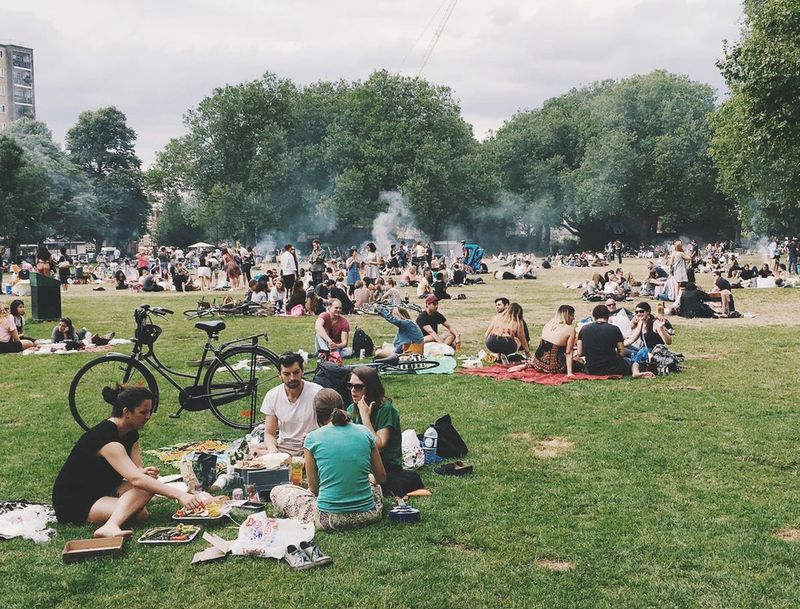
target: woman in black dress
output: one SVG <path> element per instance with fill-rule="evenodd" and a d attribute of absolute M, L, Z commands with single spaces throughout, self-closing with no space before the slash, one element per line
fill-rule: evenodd
<path fill-rule="evenodd" d="M 103 387 L 103 397 L 112 407 L 112 416 L 85 433 L 77 442 L 57 477 L 53 489 L 53 504 L 58 522 L 80 524 L 90 523 L 102 525 L 94 532 L 95 537 L 130 536 L 132 531 L 121 529 L 127 521 L 143 521 L 149 514 L 145 507 L 155 494 L 173 498 L 189 509 L 202 507 L 202 502 L 192 494 L 179 491 L 156 480 L 159 470 L 154 467 L 142 468 L 139 432 L 150 418 L 152 393 L 144 387 L 117 386 L 117 388 Z"/>

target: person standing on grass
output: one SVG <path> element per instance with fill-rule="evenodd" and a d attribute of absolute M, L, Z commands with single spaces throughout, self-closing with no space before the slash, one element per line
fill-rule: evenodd
<path fill-rule="evenodd" d="M 293 252 L 293 246 L 287 243 L 284 247 L 284 251 L 279 255 L 279 260 L 283 284 L 287 290 L 291 293 L 292 288 L 298 275 L 298 267 L 296 258 Z"/>
<path fill-rule="evenodd" d="M 142 467 L 139 432 L 150 419 L 152 394 L 144 387 L 119 385 L 115 388 L 105 386 L 102 391 L 103 398 L 112 406 L 111 417 L 84 433 L 75 445 L 55 481 L 52 494 L 53 506 L 59 523 L 82 525 L 88 523 L 101 525 L 94 533 L 94 537 L 130 536 L 132 532 L 122 528 L 126 523 L 144 521 L 149 514 L 145 507 L 156 493 L 177 500 L 187 509 L 203 508 L 202 500 L 189 493 L 178 491 L 172 487 L 157 481 L 159 470 L 155 467 Z"/>

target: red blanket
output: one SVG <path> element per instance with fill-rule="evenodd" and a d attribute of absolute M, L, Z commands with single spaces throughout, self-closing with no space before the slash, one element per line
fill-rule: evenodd
<path fill-rule="evenodd" d="M 539 372 L 532 368 L 527 368 L 517 372 L 508 372 L 510 366 L 498 365 L 493 366 L 473 369 L 461 369 L 457 371 L 460 373 L 488 377 L 498 380 L 518 380 L 524 382 L 553 386 L 559 385 L 577 380 L 596 380 L 619 379 L 623 377 L 620 375 L 590 375 L 582 373 L 575 373 L 575 378 L 569 378 L 564 374 L 550 374 Z"/>

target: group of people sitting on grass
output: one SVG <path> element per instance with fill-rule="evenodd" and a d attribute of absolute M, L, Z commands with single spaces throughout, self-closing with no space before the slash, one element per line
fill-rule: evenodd
<path fill-rule="evenodd" d="M 8 306 L 0 302 L 0 354 L 9 353 L 18 353 L 36 346 L 36 342 L 26 334 L 26 310 L 23 300 L 15 299 Z M 53 329 L 49 340 L 53 343 L 63 343 L 67 350 L 80 349 L 87 345 L 83 343 L 98 346 L 107 345 L 115 337 L 114 333 L 102 335 L 93 335 L 84 328 L 76 331 L 70 318 L 62 317 Z"/>
<path fill-rule="evenodd" d="M 592 375 L 622 375 L 637 378 L 650 378 L 655 375 L 648 368 L 648 355 L 658 345 L 672 345 L 673 330 L 670 322 L 664 318 L 662 308 L 654 316 L 649 302 L 639 302 L 632 312 L 618 305 L 613 298 L 594 308 L 590 319 L 583 320 L 579 328 L 575 328 L 575 309 L 570 305 L 561 305 L 553 318 L 544 325 L 539 342 L 535 349 L 531 346 L 528 328 L 523 316 L 523 308 L 517 303 L 510 303 L 507 298 L 501 297 L 495 300 L 496 313 L 485 333 L 485 346 L 504 363 L 523 360 L 510 371 L 519 371 L 529 367 L 546 374 L 565 374 L 571 377 L 579 370 Z"/>
<path fill-rule="evenodd" d="M 288 352 L 279 357 L 279 373 L 282 384 L 270 390 L 265 397 L 261 409 L 265 416 L 264 443 L 250 447 L 250 457 L 279 452 L 304 457 L 308 488 L 292 485 L 280 485 L 271 489 L 270 498 L 279 514 L 329 530 L 361 526 L 382 519 L 384 495 L 402 496 L 423 486 L 418 474 L 403 469 L 400 417 L 374 369 L 366 367 L 354 368 L 349 379 L 350 403 L 346 408 L 340 393 L 303 379 L 304 361 L 299 354 Z M 58 521 L 63 523 L 100 525 L 94 536 L 129 536 L 132 532 L 124 527 L 148 518 L 147 504 L 156 494 L 177 500 L 187 509 L 203 507 L 203 496 L 180 491 L 157 480 L 158 468 L 142 466 L 140 432 L 151 416 L 153 395 L 146 388 L 135 386 L 104 387 L 102 394 L 111 407 L 110 417 L 83 434 L 72 450 L 57 477 L 53 487 L 53 504 Z"/>

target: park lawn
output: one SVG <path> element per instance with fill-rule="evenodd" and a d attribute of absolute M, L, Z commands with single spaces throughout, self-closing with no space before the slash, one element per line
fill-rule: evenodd
<path fill-rule="evenodd" d="M 800 596 L 800 544 L 778 539 L 780 529 L 800 527 L 798 377 L 800 370 L 798 327 L 788 313 L 797 309 L 798 292 L 793 290 L 736 291 L 738 309 L 756 314 L 756 319 L 705 321 L 674 320 L 678 333 L 674 349 L 688 354 L 685 372 L 653 381 L 594 381 L 547 387 L 457 375 L 386 378 L 386 386 L 400 412 L 404 428 L 422 429 L 448 411 L 469 446 L 474 473 L 464 478 L 439 477 L 427 468 L 421 474 L 434 496 L 412 501 L 422 512 L 422 524 L 410 526 L 393 525 L 388 521 L 357 531 L 317 534 L 316 540 L 335 560 L 330 568 L 297 573 L 278 561 L 231 557 L 221 562 L 191 568 L 191 555 L 207 545 L 201 540 L 184 547 L 143 547 L 135 542 L 144 527 L 138 527 L 121 558 L 64 566 L 60 556 L 64 541 L 91 536 L 92 528 L 55 525 L 58 535 L 47 545 L 18 540 L 0 542 L 0 608 L 100 608 L 129 604 L 138 608 L 263 606 L 274 607 L 720 607 L 795 607 Z M 49 501 L 53 480 L 80 431 L 69 414 L 66 397 L 72 375 L 94 355 L 2 357 L 0 424 L 0 498 Z M 468 300 L 442 304 L 441 309 L 464 333 L 464 355 L 479 349 L 495 295 L 503 294 L 523 304 L 534 338 L 559 303 L 573 303 L 582 318 L 592 307 L 560 284 L 586 278 L 586 270 L 547 270 L 534 282 L 495 282 L 463 289 Z M 93 331 L 115 330 L 122 337 L 132 334 L 132 309 L 147 299 L 140 295 L 99 292 L 81 286 L 65 295 L 63 312 Z M 143 432 L 144 449 L 186 441 L 239 436 L 207 413 L 186 413 L 177 421 L 165 416 L 177 408 L 176 393 L 162 382 L 162 407 Z M 312 347 L 313 319 L 229 319 L 222 339 L 267 330 L 273 351 Z M 204 336 L 178 314 L 166 322 L 157 347 L 168 363 L 178 365 L 198 355 Z M 536 458 L 535 443 L 545 438 L 562 438 L 573 446 L 553 458 Z M 180 311 L 193 305 L 196 295 L 157 294 L 148 301 Z M 354 320 L 378 341 L 391 338 L 391 326 L 372 316 Z M 152 502 L 151 525 L 167 524 L 176 504 L 164 499 Z M 29 324 L 29 335 L 48 336 L 51 324 Z M 220 525 L 211 530 L 233 539 L 236 529 Z"/>

